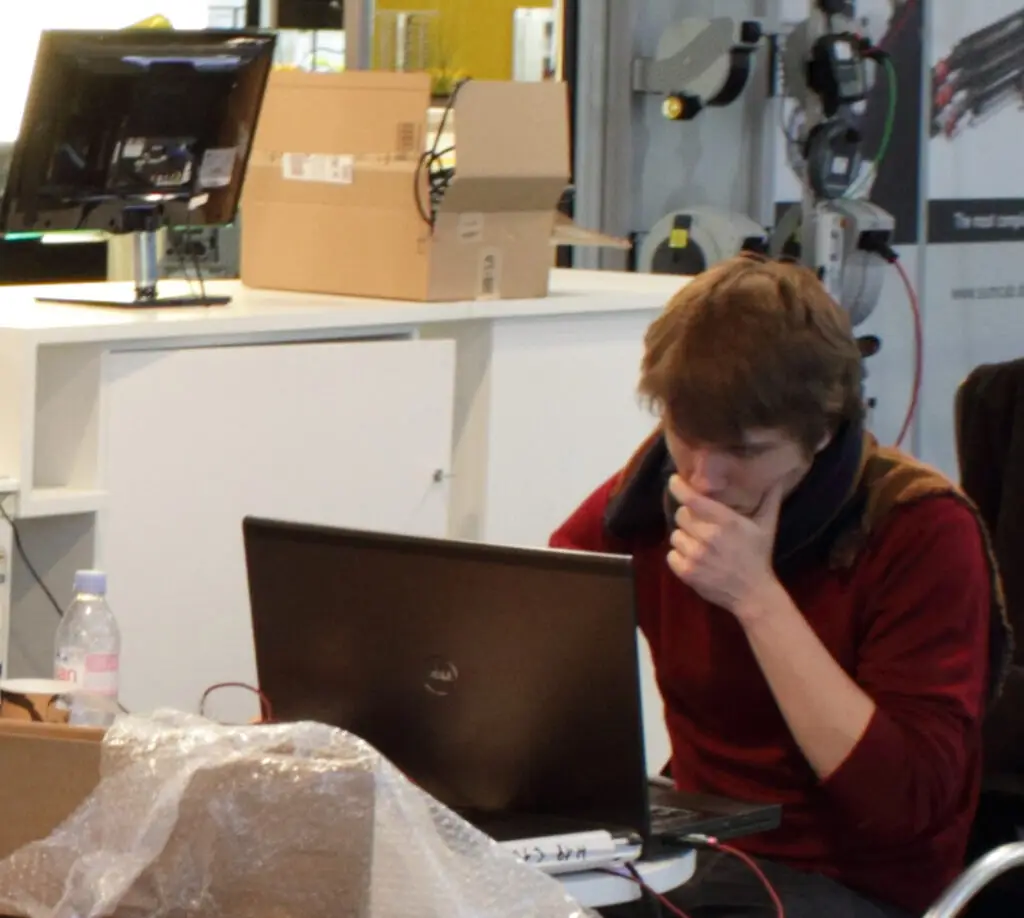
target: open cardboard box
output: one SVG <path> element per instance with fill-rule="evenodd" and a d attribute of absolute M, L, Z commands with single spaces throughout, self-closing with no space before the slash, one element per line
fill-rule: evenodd
<path fill-rule="evenodd" d="M 0 720 L 0 860 L 29 843 L 43 839 L 68 818 L 91 793 L 99 782 L 102 730 L 16 721 Z"/>
<path fill-rule="evenodd" d="M 425 301 L 540 297 L 547 295 L 553 244 L 594 245 L 628 248 L 629 242 L 584 230 L 556 213 L 556 206 L 570 179 L 570 156 L 567 91 L 564 84 L 469 81 L 457 93 L 447 131 L 454 135 L 457 166 L 431 228 L 422 211 L 430 208 L 423 154 L 431 144 L 429 75 L 363 71 L 334 74 L 275 71 L 270 78 L 242 197 L 241 280 L 250 287 Z"/>

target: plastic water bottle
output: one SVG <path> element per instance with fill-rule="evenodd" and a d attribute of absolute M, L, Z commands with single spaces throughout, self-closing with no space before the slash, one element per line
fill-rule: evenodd
<path fill-rule="evenodd" d="M 75 596 L 58 627 L 55 642 L 55 679 L 74 683 L 79 694 L 73 696 L 70 719 L 73 724 L 97 726 L 106 726 L 112 722 L 117 712 L 121 639 L 117 622 L 106 600 L 107 585 L 105 572 L 84 570 L 76 573 L 74 580 Z"/>

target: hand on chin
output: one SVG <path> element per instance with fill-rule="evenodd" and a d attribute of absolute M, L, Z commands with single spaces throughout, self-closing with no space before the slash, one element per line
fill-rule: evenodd
<path fill-rule="evenodd" d="M 675 528 L 671 536 L 671 547 L 667 561 L 674 574 L 708 601 L 738 614 L 774 580 L 772 559 L 779 509 L 787 488 L 786 482 L 780 482 L 769 491 L 749 515 L 697 493 L 677 475 L 670 480 L 670 491 L 680 506 L 674 517 Z"/>

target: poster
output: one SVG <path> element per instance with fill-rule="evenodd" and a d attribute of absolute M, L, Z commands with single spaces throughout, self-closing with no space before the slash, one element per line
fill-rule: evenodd
<path fill-rule="evenodd" d="M 934 3 L 931 19 L 930 103 L 928 165 L 928 241 L 941 244 L 1024 241 L 1024 171 L 1020 167 L 1019 139 L 1024 131 L 1024 60 L 1020 50 L 1024 41 L 1024 0 L 987 0 L 983 3 Z"/>
<path fill-rule="evenodd" d="M 953 407 L 958 386 L 977 365 L 1024 357 L 1024 171 L 1020 167 L 1019 137 L 1024 136 L 1024 61 L 1018 50 L 1024 41 L 1024 0 L 988 0 L 984 3 L 934 2 L 930 5 L 928 79 L 932 89 L 927 116 L 927 245 L 922 280 L 926 314 L 925 398 L 921 420 L 921 456 L 951 475 L 958 475 Z"/>

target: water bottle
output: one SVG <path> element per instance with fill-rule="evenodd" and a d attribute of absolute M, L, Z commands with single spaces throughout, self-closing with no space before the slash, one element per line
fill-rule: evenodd
<path fill-rule="evenodd" d="M 74 580 L 75 596 L 58 627 L 55 642 L 55 679 L 75 683 L 77 692 L 72 697 L 70 720 L 73 725 L 108 726 L 116 716 L 119 685 L 120 633 L 116 620 L 106 600 L 107 585 L 105 572 L 84 570 L 76 573 Z"/>

